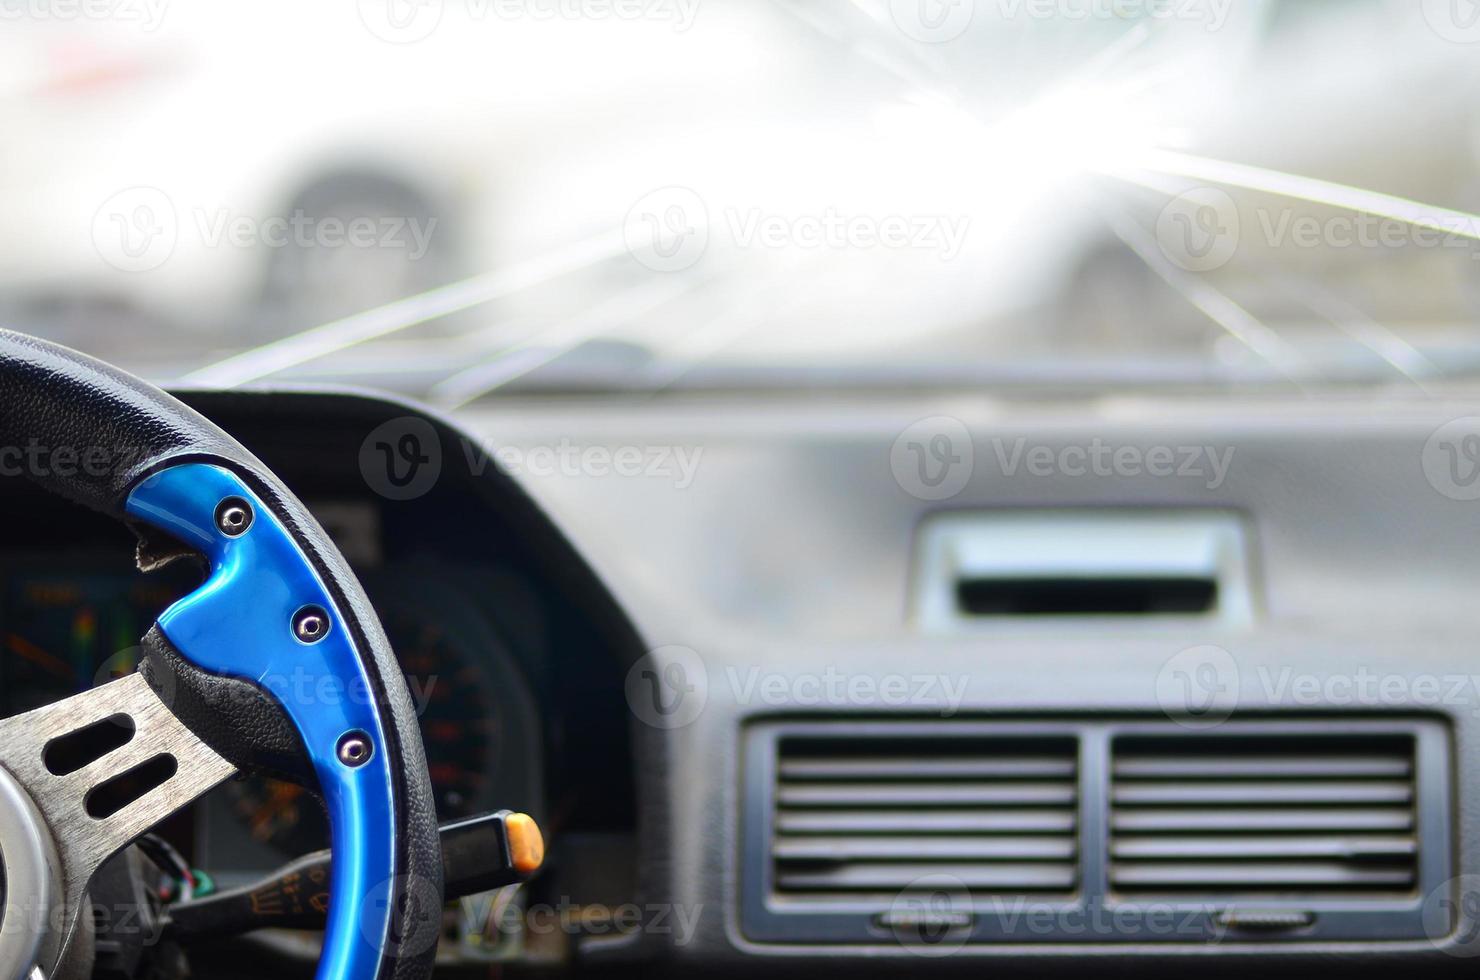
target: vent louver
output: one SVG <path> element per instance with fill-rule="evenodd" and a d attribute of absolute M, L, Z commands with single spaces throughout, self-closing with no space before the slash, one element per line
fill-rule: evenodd
<path fill-rule="evenodd" d="M 1253 738 L 1228 735 L 1120 738 L 1112 746 L 1109 885 L 1118 894 L 1194 894 L 1200 897 L 1388 896 L 1411 893 L 1417 885 L 1418 859 L 1414 739 L 1402 736 L 1329 736 L 1309 734 L 1277 738 Z"/>
<path fill-rule="evenodd" d="M 1456 916 L 1430 902 L 1456 874 L 1450 835 L 1452 734 L 1442 718 L 1362 717 L 1230 719 L 1213 729 L 1193 730 L 1163 718 L 881 720 L 783 718 L 753 722 L 745 735 L 740 894 L 743 933 L 758 942 L 869 945 L 879 955 L 916 956 L 919 943 L 966 944 L 985 952 L 995 944 L 1389 942 L 1433 937 L 1458 926 Z"/>
<path fill-rule="evenodd" d="M 770 847 L 774 894 L 798 900 L 896 895 L 928 875 L 947 874 L 978 894 L 1019 895 L 1071 892 L 1077 880 L 1078 816 L 1077 742 L 1072 738 L 1002 737 L 966 738 L 812 738 L 784 740 L 779 746 L 774 797 L 774 831 Z"/>

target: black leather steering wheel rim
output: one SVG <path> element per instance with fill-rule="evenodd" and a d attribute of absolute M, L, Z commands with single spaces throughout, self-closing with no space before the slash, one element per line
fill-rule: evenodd
<path fill-rule="evenodd" d="M 327 587 L 362 656 L 386 738 L 393 784 L 396 874 L 442 895 L 442 863 L 430 779 L 414 708 L 397 661 L 364 590 L 332 542 L 303 505 L 262 462 L 210 421 L 155 386 L 81 353 L 15 332 L 0 330 L 0 445 L 53 454 L 64 448 L 73 465 L 38 468 L 26 474 L 46 489 L 134 526 L 141 534 L 141 557 L 157 554 L 161 542 L 128 521 L 123 508 L 131 491 L 153 473 L 187 462 L 209 463 L 234 473 L 282 523 Z M 153 671 L 170 670 L 188 697 L 179 698 L 175 712 L 203 740 L 241 768 L 303 778 L 295 763 L 290 726 L 265 693 L 246 698 L 225 688 L 246 683 L 191 670 L 153 630 L 145 642 Z M 420 980 L 431 975 L 441 917 L 434 914 L 403 919 L 400 932 L 383 952 L 375 980 Z"/>

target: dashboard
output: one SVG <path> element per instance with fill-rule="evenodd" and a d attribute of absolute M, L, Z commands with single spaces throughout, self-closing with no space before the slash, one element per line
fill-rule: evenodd
<path fill-rule="evenodd" d="M 644 935 L 647 955 L 683 969 L 804 974 L 840 962 L 857 975 L 1059 975 L 1090 968 L 1141 975 L 1297 975 L 1329 963 L 1358 976 L 1396 969 L 1459 973 L 1475 950 L 1475 768 L 1480 739 L 1474 685 L 1476 504 L 1447 477 L 1445 441 L 1478 413 L 1470 402 L 1369 394 L 1293 399 L 1120 394 L 1081 399 L 895 391 L 759 398 L 711 393 L 619 405 L 574 399 L 499 403 L 461 417 L 472 430 L 529 452 L 578 432 L 585 447 L 666 446 L 702 454 L 694 479 L 524 473 L 522 480 L 589 557 L 651 647 L 636 673 L 693 698 L 668 716 L 634 708 L 642 850 L 663 856 L 645 874 L 646 897 L 699 912 L 692 936 Z M 921 479 L 912 443 L 956 467 L 935 486 Z"/>
<path fill-rule="evenodd" d="M 1297 975 L 1325 962 L 1362 977 L 1399 968 L 1458 973 L 1480 949 L 1475 758 L 1480 746 L 1474 502 L 1434 464 L 1455 421 L 1480 417 L 1466 402 L 1348 399 L 1290 402 L 1121 397 L 1041 404 L 901 392 L 772 399 L 694 393 L 621 401 L 531 395 L 461 412 L 454 422 L 387 399 L 343 393 L 281 390 L 184 395 L 260 455 L 308 503 L 361 575 L 400 656 L 420 712 L 441 817 L 507 806 L 535 813 L 551 837 L 548 870 L 516 895 L 487 896 L 449 911 L 441 965 L 448 977 L 557 967 L 612 975 L 806 973 L 843 959 L 853 973 L 1058 975 L 1090 964 L 1115 972 Z M 131 667 L 131 640 L 161 606 L 193 585 L 187 569 L 147 578 L 131 570 L 128 535 L 66 504 L 6 486 L 7 507 L 27 508 L 0 555 L 5 707 L 15 711 Z M 309 798 L 277 783 L 230 783 L 165 830 L 196 864 L 226 882 L 251 877 L 323 842 L 321 818 Z M 436 434 L 440 474 L 412 494 L 392 480 L 396 441 L 371 437 L 410 420 Z M 291 975 L 312 957 L 305 936 L 258 935 L 247 940 Z M 195 958 L 206 976 L 231 976 L 232 943 Z M 955 460 L 948 487 L 919 479 L 926 458 Z M 524 909 L 518 930 L 498 927 L 509 901 Z"/>

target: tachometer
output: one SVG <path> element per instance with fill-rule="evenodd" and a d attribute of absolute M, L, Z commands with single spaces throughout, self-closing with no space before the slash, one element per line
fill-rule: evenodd
<path fill-rule="evenodd" d="M 443 821 L 476 812 L 478 805 L 489 798 L 489 761 L 500 720 L 488 691 L 488 680 L 484 668 L 467 656 L 440 625 L 422 620 L 408 610 L 391 610 L 384 618 L 384 625 L 404 669 L 419 716 L 439 818 Z"/>
<path fill-rule="evenodd" d="M 443 821 L 476 813 L 490 805 L 490 763 L 500 721 L 485 669 L 441 625 L 405 606 L 382 610 L 382 623 L 402 665 L 420 722 L 439 819 Z M 253 838 L 289 854 L 300 854 L 327 846 L 327 825 L 318 802 L 302 787 L 269 779 L 254 778 L 231 784 L 229 791 L 233 809 L 247 826 Z"/>

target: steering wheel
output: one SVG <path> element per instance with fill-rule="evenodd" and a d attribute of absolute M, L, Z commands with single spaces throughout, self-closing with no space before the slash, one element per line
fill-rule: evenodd
<path fill-rule="evenodd" d="M 237 772 L 267 773 L 317 790 L 328 810 L 332 849 L 328 919 L 317 975 L 320 980 L 419 980 L 430 975 L 440 928 L 442 865 L 426 758 L 403 675 L 361 585 L 320 526 L 278 478 L 231 437 L 170 395 L 104 363 L 35 338 L 0 330 L 0 444 L 42 487 L 128 523 L 138 533 L 140 566 L 146 570 L 185 554 L 203 557 L 209 570 L 203 585 L 165 610 L 143 638 L 140 672 L 0 723 L 0 854 L 7 898 L 0 926 L 0 977 L 53 978 L 75 969 L 91 940 L 85 895 L 98 866 L 162 820 Z"/>

